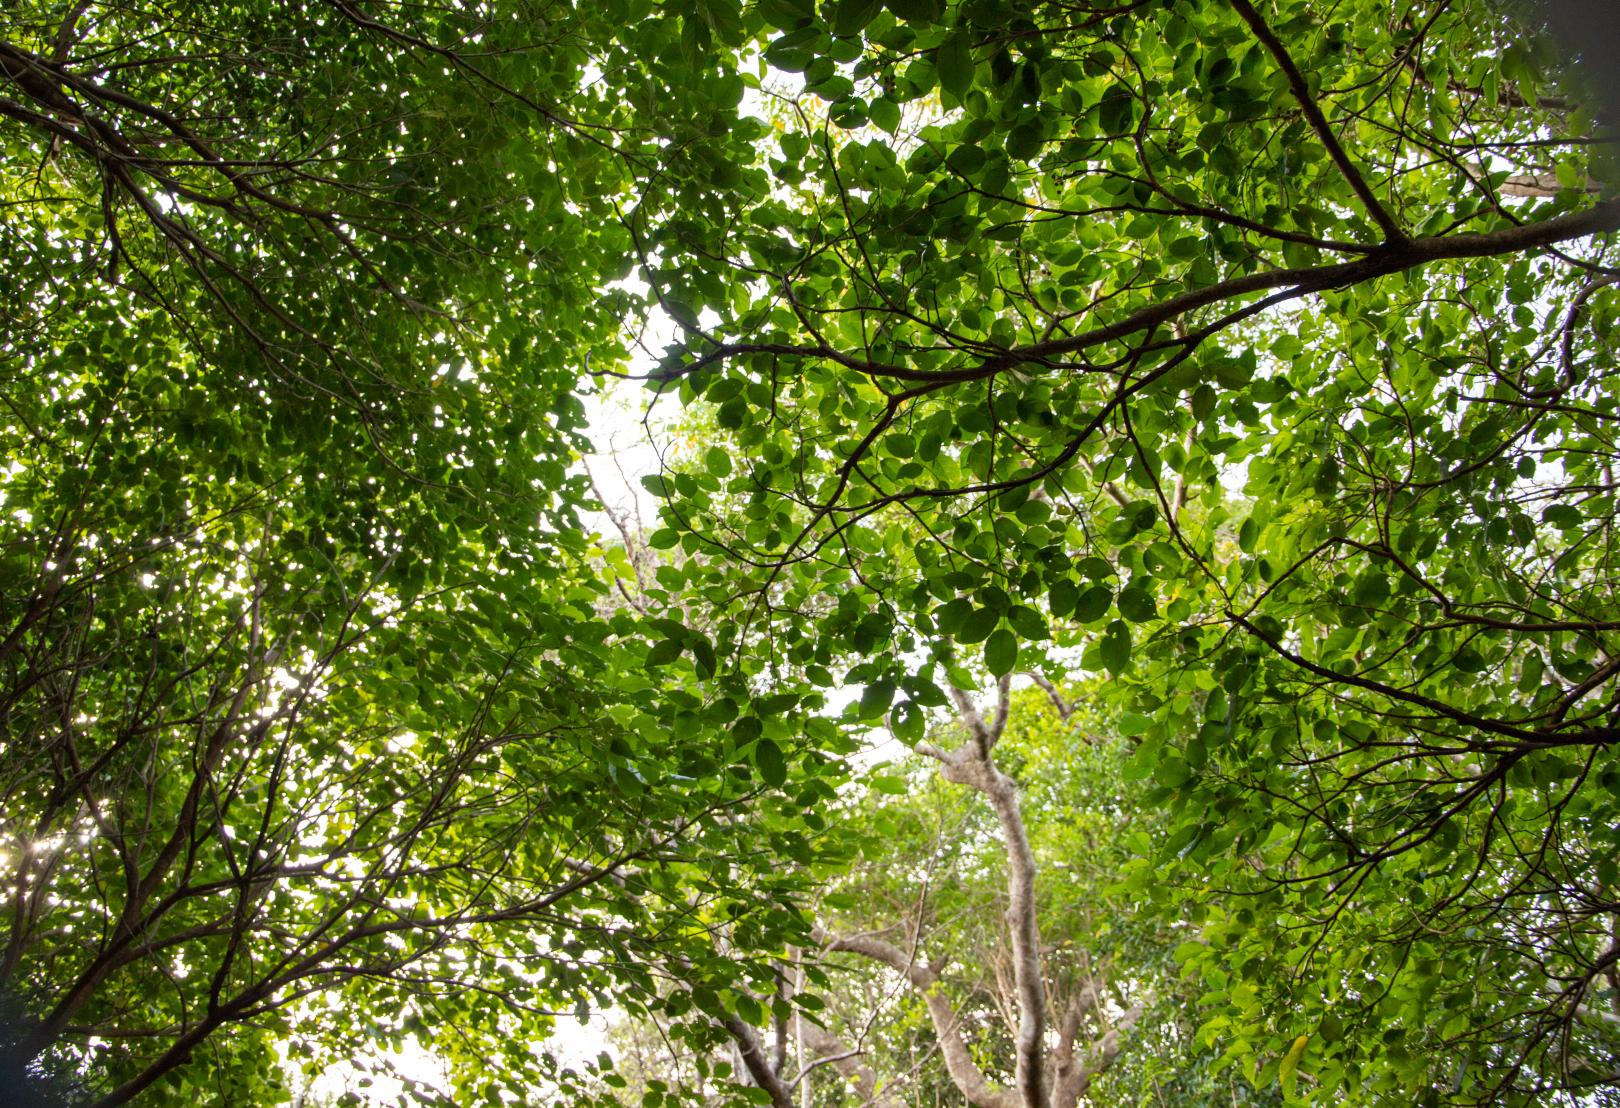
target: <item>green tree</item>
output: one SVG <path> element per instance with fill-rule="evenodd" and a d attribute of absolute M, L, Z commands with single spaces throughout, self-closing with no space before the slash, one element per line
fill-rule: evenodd
<path fill-rule="evenodd" d="M 1118 894 L 1200 931 L 1176 950 L 1205 1007 L 1192 1050 L 1287 1098 L 1515 1102 L 1612 1092 L 1620 1013 L 1614 557 L 1616 170 L 1598 113 L 1533 28 L 1478 0 L 1071 3 L 899 0 L 540 3 L 101 4 L 13 3 L 0 53 L 0 433 L 7 443 L 0 539 L 0 801 L 6 917 L 0 983 L 23 1015 L 5 1064 L 81 1074 L 103 1104 L 142 1095 L 233 1103 L 283 1096 L 275 1045 L 306 1043 L 321 1058 L 417 1036 L 453 1063 L 456 1099 L 521 1094 L 548 1066 L 527 1044 L 558 1011 L 620 1000 L 669 1023 L 698 1061 L 729 1042 L 758 1099 L 783 1100 L 773 1042 L 810 1002 L 780 983 L 814 941 L 802 898 L 837 856 L 829 823 L 850 742 L 824 712 L 827 687 L 861 689 L 846 718 L 926 745 L 930 712 L 1017 671 L 1096 691 L 1087 714 L 1133 744 L 1123 768 L 1165 830 L 1120 869 Z M 680 329 L 650 384 L 710 412 L 720 440 L 655 478 L 666 564 L 585 538 L 581 376 L 627 372 L 622 331 L 658 309 Z M 1068 1088 L 1047 1058 L 1062 975 L 1042 966 L 1022 794 L 991 757 L 1001 727 L 960 709 L 971 736 L 931 756 L 988 802 L 1006 834 L 1014 1036 L 979 1099 L 1044 1108 Z M 748 89 L 783 106 L 757 119 Z"/>
<path fill-rule="evenodd" d="M 1182 955 L 1209 986 L 1200 1046 L 1292 1096 L 1518 1102 L 1613 1085 L 1616 1019 L 1613 856 L 1620 645 L 1614 640 L 1615 276 L 1614 156 L 1583 90 L 1530 27 L 1483 3 L 1100 5 L 846 2 L 822 6 L 766 3 L 768 65 L 800 74 L 807 105 L 760 156 L 772 184 L 740 192 L 741 217 L 638 227 L 646 275 L 685 330 L 649 383 L 712 406 L 743 464 L 663 482 L 671 541 L 726 584 L 728 611 L 788 666 L 865 689 L 855 713 L 917 742 L 942 689 L 1026 669 L 1112 675 L 1101 695 L 1140 740 L 1131 764 L 1173 821 L 1164 841 L 1126 870 L 1132 889 L 1207 913 L 1202 936 Z M 1038 1055 L 1051 1030 L 1036 965 L 1026 961 L 1016 985 L 1028 998 L 1013 1088 L 1033 1108 L 1051 1095 Z M 939 121 L 910 127 L 900 106 L 937 96 Z"/>
<path fill-rule="evenodd" d="M 9 465 L 0 488 L 0 989 L 8 1003 L 1 1087 L 58 1073 L 88 1102 L 274 1103 L 290 1096 L 280 1055 L 313 1070 L 413 1042 L 447 1061 L 457 1104 L 577 1083 L 534 1046 L 558 1016 L 656 996 L 652 975 L 674 964 L 707 983 L 713 1008 L 740 970 L 710 939 L 716 920 L 746 913 L 750 949 L 805 930 L 774 859 L 795 850 L 799 809 L 775 795 L 806 722 L 793 696 L 762 720 L 748 662 L 722 658 L 698 621 L 661 593 L 629 608 L 612 591 L 635 573 L 623 550 L 594 544 L 583 528 L 581 367 L 622 364 L 615 291 L 632 240 L 614 216 L 658 131 L 632 123 L 672 64 L 658 57 L 680 28 L 641 5 L 474 4 L 443 7 L 316 4 L 10 4 L 0 54 L 0 436 Z M 708 61 L 659 104 L 658 127 L 682 127 L 728 94 Z M 795 761 L 795 794 L 815 799 L 836 760 Z"/>
<path fill-rule="evenodd" d="M 961 697 L 956 718 L 940 721 L 906 764 L 874 766 L 863 790 L 847 791 L 834 819 L 855 836 L 855 856 L 826 879 L 815 906 L 817 946 L 783 959 L 769 993 L 755 997 L 761 1014 L 782 1000 L 765 1027 L 732 1026 L 729 1049 L 707 1046 L 706 1066 L 732 1066 L 779 1107 L 864 1103 L 891 1106 L 966 1103 L 996 1108 L 1013 1104 L 1022 1014 L 1030 1002 L 1017 988 L 1016 960 L 1033 950 L 1053 1035 L 1037 1047 L 1053 1104 L 1150 1102 L 1223 1105 L 1281 1103 L 1276 1089 L 1255 1089 L 1225 1065 L 1211 1045 L 1198 1046 L 1200 982 L 1181 965 L 1198 946 L 1206 909 L 1181 900 L 1158 909 L 1120 877 L 1169 832 L 1166 812 L 1140 802 L 1155 786 L 1129 773 L 1135 743 L 1101 729 L 1083 706 L 1097 699 L 1095 687 L 1078 689 L 1070 699 L 1035 674 L 1038 688 L 1001 683 L 988 713 Z M 621 1020 L 615 1041 L 632 1096 L 662 1087 L 706 1091 L 698 1057 L 643 1020 Z"/>
<path fill-rule="evenodd" d="M 1004 684 L 988 716 L 968 706 L 957 720 L 935 729 L 915 764 L 880 776 L 850 816 L 865 833 L 861 861 L 828 892 L 818 915 L 830 961 L 843 968 L 827 991 L 838 1034 L 808 1038 L 833 1059 L 859 1041 L 866 1073 L 849 1075 L 880 1087 L 890 1104 L 1017 1103 L 1013 1087 L 1022 999 L 1016 989 L 1015 960 L 1022 945 L 1011 921 L 1027 911 L 1050 1023 L 1058 1033 L 1041 1047 L 1053 1104 L 1126 1103 L 1142 1099 L 1183 1104 L 1265 1102 L 1240 1082 L 1206 1078 L 1216 1053 L 1191 1049 L 1198 991 L 1183 983 L 1171 952 L 1195 933 L 1191 920 L 1143 911 L 1119 881 L 1123 868 L 1165 833 L 1164 813 L 1138 803 L 1151 785 L 1124 778 L 1133 744 L 1100 728 L 1084 707 L 1096 691 L 1082 688 L 1066 699 L 1055 686 L 1011 692 Z M 1003 804 L 961 783 L 958 763 L 932 753 L 974 751 L 979 726 L 994 740 L 983 762 L 1015 786 L 1024 844 L 1002 818 Z M 1014 896 L 1025 853 L 1035 869 L 1026 904 Z M 896 973 L 873 979 L 874 962 Z"/>

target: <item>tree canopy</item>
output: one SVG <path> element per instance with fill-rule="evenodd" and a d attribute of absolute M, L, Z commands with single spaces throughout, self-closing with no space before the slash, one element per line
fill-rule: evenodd
<path fill-rule="evenodd" d="M 611 194 L 595 190 L 628 156 L 609 148 L 619 102 L 587 86 L 585 71 L 627 49 L 598 13 L 499 8 L 40 5 L 15 13 L 5 52 L 5 456 L 3 788 L 9 1080 L 51 1069 L 97 1104 L 147 1097 L 274 1103 L 302 1064 L 318 1069 L 410 1038 L 453 1062 L 452 1099 L 525 1094 L 551 1063 L 531 1048 L 558 1015 L 603 1008 L 679 956 L 693 979 L 730 973 L 702 936 L 703 913 L 725 913 L 743 889 L 762 935 L 781 924 L 753 901 L 797 879 L 775 871 L 774 829 L 740 819 L 760 791 L 754 776 L 720 772 L 737 700 L 647 660 L 648 642 L 677 636 L 716 669 L 702 630 L 613 602 L 610 583 L 631 567 L 583 531 L 581 367 L 622 358 L 609 282 L 624 265 Z"/>
<path fill-rule="evenodd" d="M 1536 1103 L 1613 1094 L 1620 1077 L 1620 604 L 1616 604 L 1616 121 L 1543 32 L 1539 11 L 1472 0 L 1058 3 L 909 0 L 606 2 L 98 4 L 32 0 L 14 6 L 0 49 L 0 437 L 0 844 L 6 1080 L 94 1102 L 276 1103 L 307 1073 L 407 1044 L 444 1060 L 451 1085 L 408 1096 L 658 1103 L 924 1103 L 1067 1108 L 1089 1095 L 1339 1102 Z M 647 483 L 657 521 L 606 526 L 586 471 L 586 396 L 626 377 L 686 428 Z M 659 1029 L 670 1068 L 563 1067 L 541 1043 L 560 1017 L 609 1006 Z M 880 729 L 919 758 L 863 787 L 853 752 Z"/>

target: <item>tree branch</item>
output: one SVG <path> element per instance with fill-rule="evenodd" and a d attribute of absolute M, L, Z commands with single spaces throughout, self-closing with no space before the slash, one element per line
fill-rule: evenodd
<path fill-rule="evenodd" d="M 737 1045 L 743 1062 L 756 1086 L 766 1091 L 771 1098 L 772 1108 L 793 1108 L 790 1088 L 783 1082 L 780 1076 L 770 1065 L 751 1027 L 735 1016 L 728 1016 L 721 1023 Z"/>
<path fill-rule="evenodd" d="M 1306 79 L 1283 44 L 1248 0 L 1231 0 L 1232 6 L 1273 58 L 1286 77 L 1288 84 L 1304 115 L 1331 158 L 1370 215 L 1384 233 L 1386 240 L 1392 242 L 1406 241 L 1407 235 L 1378 199 L 1338 139 L 1309 89 Z"/>
<path fill-rule="evenodd" d="M 974 1108 L 1019 1108 L 1021 1101 L 1010 1092 L 993 1086 L 978 1067 L 960 1031 L 959 1020 L 939 985 L 938 972 L 931 966 L 918 962 L 893 945 L 868 935 L 833 936 L 818 927 L 812 933 L 826 951 L 855 953 L 885 965 L 906 979 L 923 1000 L 930 1017 L 947 1071 L 958 1090 Z"/>
<path fill-rule="evenodd" d="M 880 1091 L 874 1071 L 861 1060 L 862 1050 L 850 1047 L 830 1032 L 806 1020 L 801 1020 L 799 1033 L 804 1046 L 818 1057 L 816 1061 L 804 1066 L 794 1084 L 798 1085 L 817 1066 L 830 1065 L 851 1082 L 857 1095 L 864 1103 L 881 1108 L 902 1108 L 901 1102 L 886 1089 Z"/>
<path fill-rule="evenodd" d="M 1139 1004 L 1127 1010 L 1116 1023 L 1092 1044 L 1084 1064 L 1059 1074 L 1058 1089 L 1054 1092 L 1053 1108 L 1073 1108 L 1089 1088 L 1092 1081 L 1112 1065 L 1122 1051 L 1123 1035 L 1137 1023 L 1145 1008 Z"/>

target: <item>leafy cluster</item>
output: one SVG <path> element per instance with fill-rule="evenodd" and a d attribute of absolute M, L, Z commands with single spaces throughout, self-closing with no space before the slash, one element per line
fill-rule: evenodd
<path fill-rule="evenodd" d="M 717 1010 L 737 971 L 711 934 L 745 917 L 738 941 L 767 946 L 805 929 L 775 858 L 808 856 L 799 812 L 838 776 L 837 758 L 821 754 L 796 772 L 797 805 L 758 803 L 786 778 L 778 741 L 802 743 L 808 722 L 791 698 L 759 704 L 747 666 L 718 667 L 702 622 L 660 597 L 627 605 L 613 585 L 636 577 L 624 551 L 587 533 L 581 367 L 622 361 L 615 293 L 631 238 L 614 216 L 643 135 L 620 139 L 626 101 L 589 75 L 635 46 L 608 32 L 619 13 L 544 5 L 333 5 L 27 5 L 8 16 L 0 110 L 4 331 L 0 335 L 4 513 L 0 533 L 0 862 L 6 874 L 0 988 L 9 999 L 6 1073 L 69 1075 L 96 1104 L 146 1098 L 231 1104 L 283 1101 L 296 1072 L 379 1065 L 400 1047 L 443 1058 L 456 1103 L 576 1083 L 534 1044 L 563 1016 L 656 998 L 655 980 L 679 964 Z M 688 648 L 678 665 L 659 642 Z"/>
<path fill-rule="evenodd" d="M 746 456 L 718 501 L 667 489 L 683 548 L 728 564 L 746 611 L 787 659 L 841 670 L 867 690 L 856 711 L 915 741 L 945 689 L 1024 670 L 1104 673 L 1115 726 L 1139 742 L 1130 770 L 1172 816 L 1163 841 L 1126 869 L 1128 887 L 1211 911 L 1205 934 L 1181 954 L 1212 1008 L 1199 1040 L 1259 1084 L 1280 1079 L 1290 1095 L 1527 1099 L 1611 1082 L 1615 1014 L 1612 861 L 1615 710 L 1613 245 L 1613 163 L 1581 88 L 1523 26 L 1480 4 L 1249 4 L 768 6 L 767 63 L 802 73 L 805 92 L 765 160 L 774 182 L 747 218 L 688 239 L 685 272 L 732 274 L 724 296 L 690 300 L 685 338 L 651 383 L 712 405 Z M 908 115 L 907 104 L 936 97 L 944 116 Z"/>
<path fill-rule="evenodd" d="M 873 977 L 834 997 L 845 954 L 876 959 L 913 986 L 890 1044 L 840 1055 L 851 1089 L 893 1097 L 890 1062 L 981 1105 L 1064 1108 L 1077 1097 L 1245 1090 L 1257 1098 L 1528 1103 L 1612 1092 L 1620 1010 L 1616 848 L 1620 673 L 1616 587 L 1616 180 L 1611 123 L 1527 17 L 1479 1 L 697 0 L 155 4 L 22 0 L 0 50 L 0 852 L 2 1073 L 62 1073 L 97 1102 L 284 1100 L 293 1067 L 422 1046 L 448 1062 L 451 1099 L 630 1095 L 610 1067 L 584 1078 L 531 1047 L 564 1015 L 624 1004 L 681 1042 L 697 1082 L 637 1078 L 644 1104 L 728 1096 L 786 1107 L 815 1030 L 853 1012 Z M 648 478 L 659 522 L 594 536 L 583 396 L 604 376 L 634 376 L 688 407 L 709 439 Z M 868 811 L 844 787 L 850 728 L 882 723 L 990 809 L 913 775 Z M 1010 989 L 909 960 L 875 932 L 920 903 L 913 923 L 989 967 L 1011 950 Z M 1084 727 L 1006 731 L 1013 680 L 1085 692 Z M 1130 1003 L 1136 1057 L 1114 1035 L 1092 1068 L 1076 1061 L 1076 1029 Z M 644 367 L 629 352 L 667 322 L 676 338 Z M 967 694 L 991 681 L 1003 711 L 987 724 Z M 921 821 L 955 809 L 950 838 L 924 842 Z M 923 897 L 914 883 L 934 865 L 957 878 Z M 1071 996 L 1066 1048 L 1040 1058 Z M 947 1013 L 985 1031 L 977 1060 Z M 1117 1004 L 1080 979 L 1110 967 Z"/>

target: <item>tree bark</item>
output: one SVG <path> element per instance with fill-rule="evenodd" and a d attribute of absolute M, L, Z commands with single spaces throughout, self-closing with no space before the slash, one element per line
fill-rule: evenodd
<path fill-rule="evenodd" d="M 957 703 L 970 732 L 968 741 L 951 751 L 925 750 L 941 762 L 940 772 L 944 779 L 974 788 L 988 800 L 1000 824 L 1007 865 L 1008 905 L 1006 919 L 1012 952 L 1018 1024 L 1015 1040 L 1015 1081 L 1019 1102 L 1026 1108 L 1048 1108 L 1045 1065 L 1046 1004 L 1034 886 L 1038 869 L 1023 820 L 1016 783 L 996 767 L 992 753 L 1005 728 L 1010 708 L 1010 679 L 1004 676 L 999 683 L 997 708 L 993 721 L 987 723 L 965 693 L 957 692 Z"/>
<path fill-rule="evenodd" d="M 765 1090 L 770 1097 L 773 1108 L 794 1108 L 790 1090 L 770 1064 L 758 1039 L 749 1025 L 735 1017 L 728 1017 L 722 1023 L 737 1047 L 743 1063 L 756 1086 Z"/>
<path fill-rule="evenodd" d="M 1010 711 L 1011 677 L 999 680 L 996 710 L 988 719 L 964 692 L 953 693 L 968 737 L 955 748 L 945 749 L 926 742 L 917 745 L 917 751 L 936 760 L 943 779 L 972 788 L 984 797 L 997 817 L 1006 861 L 1008 902 L 1005 917 L 1012 956 L 1012 1004 L 1016 1013 L 1014 1089 L 996 1087 L 976 1065 L 953 1010 L 940 985 L 940 969 L 869 933 L 836 937 L 817 927 L 814 934 L 825 950 L 856 953 L 886 966 L 904 978 L 925 1002 L 949 1077 L 965 1100 L 976 1108 L 1073 1108 L 1093 1078 L 1112 1064 L 1122 1050 L 1122 1034 L 1140 1018 L 1141 1006 L 1132 1009 L 1093 1044 L 1083 1061 L 1077 1055 L 1076 1044 L 1087 1013 L 1101 1013 L 1101 999 L 1092 985 L 1066 1013 L 1055 1049 L 1048 1050 L 1047 1000 L 1035 892 L 1038 867 L 1023 818 L 1017 783 L 996 766 L 993 752 L 1005 729 Z"/>
<path fill-rule="evenodd" d="M 825 1030 L 801 1019 L 800 1026 L 801 1042 L 806 1049 L 817 1056 L 818 1064 L 829 1065 L 850 1081 L 861 1103 L 877 1108 L 903 1108 L 903 1104 L 886 1089 L 879 1091 L 876 1073 L 860 1059 L 862 1051 L 848 1047 L 844 1042 Z M 797 1082 L 802 1092 L 810 1087 L 809 1070 L 802 1070 Z"/>
<path fill-rule="evenodd" d="M 973 1061 L 972 1054 L 960 1031 L 959 1021 L 947 998 L 939 987 L 939 973 L 934 967 L 918 962 L 897 947 L 868 935 L 838 937 L 829 935 L 818 928 L 814 934 L 826 950 L 856 953 L 888 966 L 907 980 L 925 1003 L 948 1074 L 967 1102 L 977 1108 L 1019 1108 L 1021 1101 L 1008 1091 L 994 1087 Z"/>

